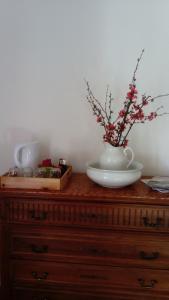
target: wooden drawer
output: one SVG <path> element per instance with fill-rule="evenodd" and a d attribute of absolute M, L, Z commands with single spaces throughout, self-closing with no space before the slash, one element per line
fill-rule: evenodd
<path fill-rule="evenodd" d="M 87 227 L 104 228 L 125 229 L 150 231 L 159 231 L 163 232 L 169 231 L 169 208 L 165 206 L 160 206 L 162 207 L 140 205 L 106 204 L 104 206 L 97 204 L 80 204 L 76 202 L 71 202 L 60 201 L 62 202 L 36 200 L 34 201 L 26 199 L 20 200 L 10 199 L 8 216 L 9 222 L 39 224 L 76 226 Z"/>
<path fill-rule="evenodd" d="M 100 294 L 100 295 L 97 294 L 97 290 L 95 290 L 90 293 L 88 291 L 88 293 L 84 290 L 79 291 L 77 290 L 71 290 L 71 287 L 68 288 L 68 290 L 65 286 L 63 290 L 57 290 L 52 292 L 48 290 L 41 290 L 33 289 L 35 290 L 27 289 L 14 289 L 11 296 L 12 300 L 63 300 L 111 300 L 115 299 L 122 300 L 126 299 L 131 300 L 135 300 L 136 299 L 132 297 L 128 298 L 127 294 L 125 297 L 121 295 L 117 294 L 113 296 L 113 295 Z"/>
<path fill-rule="evenodd" d="M 54 291 L 52 292 L 48 290 L 41 291 L 43 290 L 39 290 L 33 289 L 35 290 L 27 289 L 16 289 L 18 290 L 14 290 L 12 294 L 12 299 L 15 300 L 55 300 L 77 300 L 85 300 L 90 298 L 86 298 L 85 299 L 86 295 L 78 295 L 74 293 L 70 292 L 68 294 L 63 291 L 62 292 Z M 91 298 L 92 300 L 97 299 L 95 298 Z M 102 300 L 101 297 L 100 300 Z"/>
<path fill-rule="evenodd" d="M 138 294 L 128 290 L 127 292 L 120 291 L 114 290 L 111 294 L 109 293 L 103 292 L 105 293 L 100 292 L 98 293 L 97 289 L 93 289 L 93 291 L 89 292 L 88 293 L 85 289 L 81 289 L 80 291 L 71 290 L 71 288 L 67 289 L 66 290 L 66 285 L 62 291 L 58 290 L 53 292 L 46 289 L 46 290 L 33 289 L 23 288 L 19 289 L 19 288 L 13 290 L 11 294 L 10 299 L 15 300 L 70 300 L 123 300 L 160 300 L 165 300 L 169 299 L 169 296 L 156 293 L 144 292 Z"/>
<path fill-rule="evenodd" d="M 138 234 L 131 232 L 125 233 L 127 232 L 115 232 L 109 235 L 103 231 L 98 233 L 90 231 L 91 232 L 76 231 L 76 233 L 70 230 L 65 231 L 63 230 L 53 233 L 48 231 L 41 236 L 40 232 L 28 233 L 23 230 L 19 232 L 13 232 L 10 237 L 11 243 L 10 251 L 12 258 L 40 260 L 47 260 L 52 261 L 54 260 L 74 262 L 81 262 L 90 264 L 111 265 L 124 265 L 157 268 L 169 269 L 169 242 L 168 235 L 164 234 L 153 234 L 146 233 L 139 236 Z"/>
<path fill-rule="evenodd" d="M 169 271 L 165 270 L 142 269 L 136 268 L 109 267 L 73 264 L 56 263 L 58 264 L 42 262 L 44 263 L 31 261 L 27 262 L 21 261 L 13 261 L 12 264 L 11 280 L 15 286 L 26 285 L 42 288 L 45 286 L 59 288 L 63 285 L 81 286 L 86 288 L 86 291 L 90 291 L 94 288 L 101 291 L 105 290 L 110 292 L 114 289 L 119 288 L 122 290 L 132 290 L 137 292 L 148 291 L 146 290 L 169 294 Z"/>

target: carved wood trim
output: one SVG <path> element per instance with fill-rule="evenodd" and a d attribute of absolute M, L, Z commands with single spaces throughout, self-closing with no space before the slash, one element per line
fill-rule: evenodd
<path fill-rule="evenodd" d="M 8 218 L 10 222 L 33 223 L 39 223 L 61 225 L 84 226 L 104 227 L 115 228 L 153 230 L 163 231 L 164 230 L 169 230 L 169 207 L 163 207 L 131 205 L 122 205 L 111 204 L 102 205 L 89 203 L 85 204 L 78 204 L 44 201 L 38 201 L 10 199 L 9 204 L 9 213 Z"/>

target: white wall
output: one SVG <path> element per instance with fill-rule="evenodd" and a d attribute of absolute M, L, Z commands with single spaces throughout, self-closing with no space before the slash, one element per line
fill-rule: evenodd
<path fill-rule="evenodd" d="M 169 92 L 169 0 L 163 0 L 23 0 L 0 0 L 0 142 L 0 171 L 3 172 L 13 165 L 13 149 L 17 143 L 34 139 L 40 139 L 43 159 L 49 156 L 56 160 L 61 156 L 66 158 L 73 166 L 75 171 L 84 171 L 86 162 L 93 159 L 100 154 L 103 148 L 102 141 L 102 130 L 96 123 L 85 98 L 86 92 L 84 77 L 89 81 L 96 96 L 104 100 L 107 83 L 109 84 L 115 98 L 122 102 L 128 88 L 137 59 L 142 49 L 145 48 L 145 53 L 137 75 L 139 94 L 147 93 L 153 95 Z M 134 128 L 130 137 L 130 145 L 134 148 L 136 159 L 144 163 L 144 174 L 150 174 L 169 175 L 169 116 L 164 116 L 151 123 L 138 126 Z M 155 107 L 165 104 L 165 111 L 169 111 L 169 97 L 164 100 L 160 99 Z"/>

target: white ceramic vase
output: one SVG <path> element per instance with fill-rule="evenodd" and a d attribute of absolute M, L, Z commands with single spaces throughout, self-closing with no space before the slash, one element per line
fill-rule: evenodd
<path fill-rule="evenodd" d="M 101 155 L 99 159 L 99 164 L 101 169 L 110 170 L 124 170 L 129 168 L 134 159 L 134 155 L 133 150 L 129 147 L 115 147 L 108 143 L 105 143 L 105 149 L 103 153 Z M 130 151 L 130 155 L 129 153 Z"/>

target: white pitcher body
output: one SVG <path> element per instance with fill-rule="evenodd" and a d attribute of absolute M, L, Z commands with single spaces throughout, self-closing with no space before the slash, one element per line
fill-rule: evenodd
<path fill-rule="evenodd" d="M 33 168 L 37 167 L 39 160 L 40 150 L 40 146 L 39 141 L 35 141 L 33 142 L 21 144 L 16 145 L 14 153 L 14 161 L 16 166 L 20 168 L 24 168 L 29 167 Z"/>
<path fill-rule="evenodd" d="M 126 148 L 120 147 L 115 147 L 109 144 L 110 143 L 105 143 L 105 149 L 103 153 L 101 155 L 99 159 L 99 163 L 101 168 L 103 169 L 110 170 L 124 170 L 128 168 L 130 168 L 129 167 L 133 161 L 134 157 L 134 154 L 131 148 L 129 147 L 124 147 Z M 128 156 L 128 150 L 130 153 L 130 159 Z"/>

